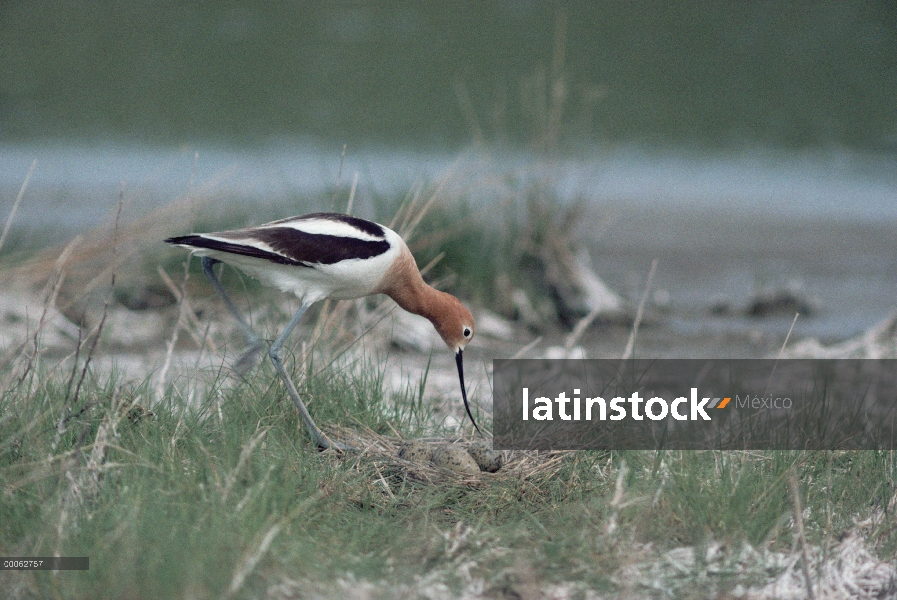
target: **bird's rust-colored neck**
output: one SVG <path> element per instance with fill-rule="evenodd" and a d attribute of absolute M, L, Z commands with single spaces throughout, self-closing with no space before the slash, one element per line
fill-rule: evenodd
<path fill-rule="evenodd" d="M 430 321 L 448 348 L 457 353 L 463 349 L 473 336 L 474 325 L 473 318 L 468 309 L 456 298 L 450 294 L 437 290 L 425 283 L 408 248 L 403 244 L 402 251 L 381 281 L 377 291 L 389 295 L 406 311 L 425 317 Z"/>
<path fill-rule="evenodd" d="M 432 321 L 439 316 L 440 308 L 448 301 L 445 297 L 449 295 L 434 288 L 425 282 L 420 274 L 415 261 L 409 249 L 405 245 L 400 255 L 389 269 L 380 284 L 378 291 L 389 295 L 400 307 L 409 312 L 423 316 Z"/>

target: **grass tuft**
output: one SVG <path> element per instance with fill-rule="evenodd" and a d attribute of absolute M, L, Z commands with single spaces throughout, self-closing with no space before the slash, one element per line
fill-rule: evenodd
<path fill-rule="evenodd" d="M 410 582 L 436 582 L 459 594 L 475 579 L 497 595 L 502 589 L 519 593 L 575 580 L 593 590 L 623 590 L 615 576 L 651 543 L 657 552 L 683 547 L 710 548 L 718 539 L 733 550 L 744 546 L 789 552 L 795 542 L 792 481 L 800 482 L 805 544 L 824 547 L 855 528 L 858 515 L 870 519 L 863 534 L 888 556 L 897 549 L 895 528 L 876 516 L 892 499 L 894 453 L 726 452 L 574 452 L 557 455 L 548 468 L 480 478 L 475 482 L 415 478 L 364 452 L 341 455 L 311 449 L 293 408 L 267 367 L 230 387 L 215 379 L 204 383 L 205 394 L 195 407 L 185 406 L 171 390 L 153 407 L 141 406 L 153 393 L 149 382 L 127 383 L 88 372 L 76 403 L 65 406 L 66 380 L 34 369 L 27 375 L 36 383 L 6 390 L 0 397 L 0 550 L 4 555 L 90 555 L 90 572 L 15 573 L 16 581 L 39 597 L 51 595 L 63 581 L 68 597 L 255 597 L 279 586 L 305 586 L 327 597 L 339 597 L 335 573 L 352 589 L 374 584 L 386 595 L 397 593 Z M 423 433 L 430 418 L 415 385 L 395 398 L 384 392 L 383 372 L 366 363 L 355 369 L 308 369 L 301 388 L 318 423 L 410 439 Z M 712 588 L 732 590 L 741 579 L 718 576 Z M 58 423 L 64 409 L 69 413 L 63 428 Z"/>

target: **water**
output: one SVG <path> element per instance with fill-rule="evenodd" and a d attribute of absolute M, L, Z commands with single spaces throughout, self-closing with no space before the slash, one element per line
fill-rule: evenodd
<path fill-rule="evenodd" d="M 354 214 L 371 216 L 374 197 L 401 197 L 421 182 L 432 186 L 448 174 L 444 197 L 464 197 L 488 219 L 490 203 L 505 199 L 536 179 L 551 187 L 560 202 L 584 201 L 589 208 L 579 233 L 589 240 L 596 271 L 615 289 L 637 300 L 652 257 L 661 260 L 655 285 L 669 293 L 673 312 L 668 325 L 684 334 L 759 331 L 783 337 L 791 318 L 760 320 L 741 318 L 712 319 L 706 315 L 711 303 L 723 297 L 737 310 L 762 286 L 800 285 L 803 294 L 820 304 L 818 315 L 800 320 L 794 334 L 836 339 L 858 334 L 894 310 L 897 288 L 897 158 L 885 154 L 744 152 L 739 154 L 658 153 L 629 148 L 594 148 L 569 157 L 542 161 L 520 152 L 489 153 L 482 151 L 436 155 L 374 147 L 346 152 L 338 209 L 342 211 L 353 177 L 359 175 Z M 166 204 L 192 189 L 208 191 L 210 207 L 239 203 L 243 208 L 261 202 L 278 217 L 327 208 L 340 165 L 340 147 L 309 143 L 275 145 L 247 152 L 215 147 L 169 149 L 134 145 L 57 145 L 0 145 L 0 216 L 5 218 L 32 160 L 39 161 L 16 220 L 16 226 L 62 231 L 69 235 L 90 228 L 115 210 L 122 181 L 126 181 L 127 218 Z"/>
<path fill-rule="evenodd" d="M 594 148 L 566 158 L 538 159 L 521 152 L 429 154 L 378 147 L 348 150 L 343 166 L 342 185 L 347 189 L 357 172 L 359 199 L 376 195 L 403 195 L 418 182 L 433 182 L 454 169 L 448 184 L 463 187 L 473 181 L 499 175 L 519 188 L 536 179 L 546 183 L 561 201 L 585 200 L 600 205 L 617 205 L 632 209 L 673 208 L 720 211 L 743 217 L 767 215 L 785 219 L 815 219 L 872 222 L 897 221 L 897 154 L 755 152 L 721 155 L 680 152 L 648 152 L 627 148 L 613 150 Z M 140 190 L 143 209 L 155 208 L 190 190 L 214 182 L 218 196 L 254 200 L 321 196 L 335 185 L 340 167 L 340 148 L 321 144 L 286 144 L 241 151 L 212 146 L 172 149 L 134 145 L 0 144 L 0 207 L 10 205 L 33 159 L 38 166 L 31 182 L 29 197 L 40 199 L 26 203 L 18 218 L 19 224 L 88 227 L 114 206 L 123 182 L 128 190 Z M 484 185 L 473 197 L 487 200 L 496 196 L 495 186 Z"/>

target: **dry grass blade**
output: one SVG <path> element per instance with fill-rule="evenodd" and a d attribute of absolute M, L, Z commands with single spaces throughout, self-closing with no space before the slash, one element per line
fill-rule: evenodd
<path fill-rule="evenodd" d="M 79 447 L 67 462 L 71 463 L 64 473 L 69 484 L 67 491 L 60 497 L 61 507 L 56 529 L 57 539 L 56 555 L 62 555 L 61 548 L 64 541 L 66 531 L 74 529 L 77 525 L 77 514 L 73 510 L 76 504 L 82 506 L 87 502 L 94 501 L 99 492 L 103 473 L 108 467 L 121 465 L 107 465 L 106 461 L 110 438 L 115 435 L 115 427 L 125 413 L 121 411 L 116 419 L 108 415 L 104 416 L 98 428 L 92 445 Z M 77 455 L 89 451 L 85 466 L 78 474 L 77 465 Z M 119 387 L 112 401 L 112 405 L 117 406 L 121 391 Z"/>
<path fill-rule="evenodd" d="M 16 213 L 23 198 L 32 175 L 36 167 L 37 162 L 36 158 L 32 163 L 20 188 L 19 192 L 7 219 L 3 230 L 0 234 L 0 250 L 2 250 Z"/>
<path fill-rule="evenodd" d="M 54 307 L 65 276 L 65 272 L 64 268 L 74 248 L 80 241 L 80 236 L 76 236 L 63 250 L 55 262 L 54 277 L 48 282 L 46 295 L 41 316 L 33 336 L 33 350 L 31 356 L 29 356 L 24 370 L 19 379 L 19 383 L 23 382 L 32 369 L 34 360 L 36 360 L 39 354 L 39 345 L 40 335 L 45 324 L 48 313 L 51 307 Z M 27 342 L 22 347 L 22 352 L 27 352 L 26 348 Z"/>
<path fill-rule="evenodd" d="M 199 336 L 196 332 L 203 328 L 195 312 L 192 308 L 187 297 L 179 287 L 175 284 L 167 273 L 163 270 L 161 266 L 157 266 L 157 272 L 164 283 L 174 297 L 177 302 L 186 304 L 184 314 L 190 326 L 184 323 L 182 325 L 200 349 L 207 345 L 214 354 L 219 354 L 217 346 L 211 338 L 207 335 Z M 211 322 L 205 326 L 208 330 Z"/>
<path fill-rule="evenodd" d="M 405 221 L 397 233 L 407 242 L 413 238 L 414 231 L 426 215 L 441 193 L 445 186 L 452 177 L 455 171 L 462 160 L 464 156 L 459 156 L 447 170 L 434 191 L 424 205 L 414 215 L 410 207 Z"/>
<path fill-rule="evenodd" d="M 635 320 L 625 349 L 622 356 L 622 360 L 626 360 L 630 358 L 634 349 L 634 345 L 637 334 L 643 315 L 645 305 L 650 292 L 658 260 L 655 258 L 652 262 L 645 289 L 639 304 Z"/>
<path fill-rule="evenodd" d="M 445 251 L 441 252 L 435 257 L 426 265 L 420 269 L 420 274 L 423 276 L 428 272 L 434 267 L 445 257 L 446 253 L 444 252 Z"/>
<path fill-rule="evenodd" d="M 189 269 L 190 257 L 188 257 L 184 264 L 184 272 L 180 289 L 177 295 L 180 299 L 177 319 L 170 337 L 167 344 L 165 359 L 159 375 L 156 390 L 156 398 L 161 400 L 164 394 L 165 386 L 167 378 L 167 374 L 171 364 L 175 346 L 178 340 L 180 330 L 184 325 L 185 313 L 187 304 L 185 291 L 189 276 Z"/>
<path fill-rule="evenodd" d="M 418 181 L 412 185 L 389 224 L 388 227 L 395 230 L 401 230 L 407 223 L 408 216 L 413 210 L 414 206 L 421 196 L 423 185 L 423 181 Z"/>
<path fill-rule="evenodd" d="M 359 174 L 357 171 L 354 175 L 349 197 L 347 205 L 346 214 L 351 216 L 359 178 Z"/>
<path fill-rule="evenodd" d="M 234 573 L 229 587 L 226 593 L 222 595 L 223 600 L 233 597 L 243 586 L 247 577 L 253 572 L 256 566 L 284 527 L 288 522 L 286 518 L 277 522 L 269 528 L 255 550 L 250 554 L 243 555 L 242 563 Z"/>
<path fill-rule="evenodd" d="M 108 314 L 108 308 L 114 293 L 116 276 L 115 267 L 117 255 L 120 217 L 123 205 L 124 193 L 124 181 L 122 184 L 118 208 L 116 215 L 113 233 L 112 252 L 112 269 L 110 279 L 110 290 L 104 302 L 103 313 L 95 334 L 90 350 L 88 353 L 83 369 L 72 400 L 72 404 L 76 403 L 77 401 L 91 361 L 98 342 L 101 336 Z"/>
<path fill-rule="evenodd" d="M 238 463 L 230 473 L 224 485 L 222 493 L 222 503 L 226 503 L 229 496 L 236 482 L 239 474 L 258 445 L 264 438 L 268 432 L 268 428 L 262 430 L 245 444 L 241 451 Z"/>
<path fill-rule="evenodd" d="M 300 503 L 296 507 L 270 527 L 255 548 L 244 555 L 233 575 L 231 582 L 226 592 L 222 596 L 223 600 L 234 597 L 242 588 L 247 578 L 255 569 L 258 563 L 268 550 L 281 531 L 301 514 L 308 511 L 310 506 L 325 496 L 327 490 L 320 490 L 319 492 Z"/>
<path fill-rule="evenodd" d="M 74 381 L 76 375 L 79 362 L 80 352 L 84 344 L 83 336 L 84 326 L 78 328 L 78 338 L 72 362 L 72 368 L 67 385 L 65 397 L 66 403 L 70 397 L 71 387 Z"/>
<path fill-rule="evenodd" d="M 766 388 L 763 393 L 763 397 L 766 397 L 767 393 L 772 381 L 778 363 L 781 358 L 800 313 L 796 312 L 791 325 L 773 365 Z"/>
<path fill-rule="evenodd" d="M 379 467 L 376 464 L 374 467 L 376 472 L 379 477 L 378 481 L 383 487 L 387 493 L 391 500 L 396 498 L 392 491 L 388 483 L 385 479 Z"/>
<path fill-rule="evenodd" d="M 610 504 L 611 509 L 605 530 L 606 535 L 612 535 L 616 530 L 618 526 L 617 522 L 621 508 L 623 507 L 623 502 L 624 484 L 628 471 L 625 461 L 623 461 L 620 466 L 615 485 L 615 492 Z"/>
<path fill-rule="evenodd" d="M 540 336 L 535 339 L 523 347 L 518 350 L 511 358 L 513 360 L 523 358 L 528 352 L 534 348 L 543 340 L 543 336 Z"/>
<path fill-rule="evenodd" d="M 580 338 L 587 329 L 601 313 L 605 310 L 603 306 L 597 305 L 592 308 L 588 315 L 579 321 L 567 338 L 565 342 L 565 351 L 569 353 L 572 348 L 578 342 Z"/>
<path fill-rule="evenodd" d="M 815 595 L 813 586 L 813 582 L 810 576 L 808 555 L 804 529 L 803 512 L 798 481 L 795 468 L 792 466 L 790 470 L 788 479 L 791 498 L 794 514 L 794 520 L 797 531 L 797 540 L 801 554 L 801 566 L 806 588 L 807 598 L 810 600 L 815 600 Z"/>

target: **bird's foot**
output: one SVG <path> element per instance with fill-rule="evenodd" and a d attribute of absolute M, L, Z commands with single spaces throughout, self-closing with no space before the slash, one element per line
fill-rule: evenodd
<path fill-rule="evenodd" d="M 350 445 L 332 441 L 324 435 L 322 433 L 319 437 L 311 439 L 318 449 L 323 451 L 332 450 L 340 452 L 356 451 L 359 449 Z"/>

